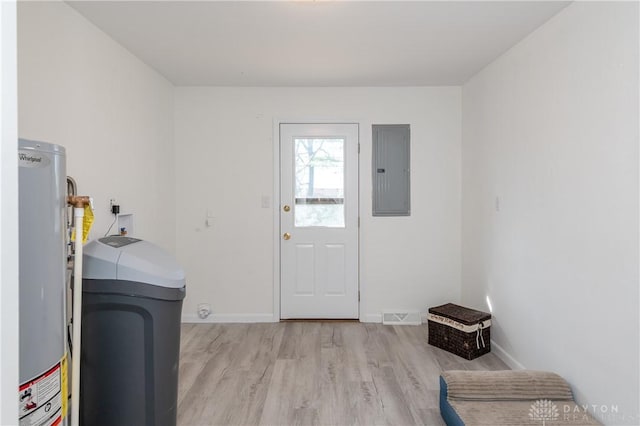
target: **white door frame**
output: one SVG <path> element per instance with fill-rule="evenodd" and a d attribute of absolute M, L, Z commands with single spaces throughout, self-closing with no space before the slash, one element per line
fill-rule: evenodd
<path fill-rule="evenodd" d="M 273 208 L 273 322 L 279 322 L 281 318 L 281 290 L 280 292 L 281 268 L 280 243 L 281 243 L 280 216 L 281 195 L 280 184 L 280 124 L 358 124 L 358 143 L 361 143 L 360 138 L 361 132 L 360 130 L 361 120 L 329 119 L 273 119 L 273 135 L 272 139 L 273 151 Z M 358 302 L 359 312 L 359 319 L 362 323 L 363 316 L 362 303 L 364 299 L 364 294 L 360 277 L 361 273 L 360 268 L 360 228 L 358 231 L 358 286 L 360 294 L 360 298 Z M 360 156 L 358 155 L 357 163 L 358 167 L 358 217 L 360 217 Z"/>
<path fill-rule="evenodd" d="M 17 1 L 0 1 L 0 94 L 0 185 L 0 280 L 2 284 L 0 290 L 0 424 L 16 424 L 19 415 L 15 397 L 19 382 L 19 331 L 17 318 L 19 317 L 19 259 L 18 210 L 18 108 L 17 71 L 18 66 L 17 45 Z"/>

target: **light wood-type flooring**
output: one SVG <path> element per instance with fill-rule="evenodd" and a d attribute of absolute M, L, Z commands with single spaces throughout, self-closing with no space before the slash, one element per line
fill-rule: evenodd
<path fill-rule="evenodd" d="M 263 324 L 184 324 L 182 330 L 178 407 L 178 426 L 233 425 L 443 425 L 438 406 L 440 371 L 448 369 L 489 370 L 508 369 L 492 352 L 473 361 L 468 361 L 427 344 L 427 326 L 388 326 L 355 322 L 282 322 Z"/>

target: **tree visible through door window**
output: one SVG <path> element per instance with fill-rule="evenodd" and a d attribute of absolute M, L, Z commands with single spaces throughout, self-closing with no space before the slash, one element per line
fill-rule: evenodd
<path fill-rule="evenodd" d="M 295 227 L 311 227 L 315 226 L 330 227 L 345 227 L 344 202 L 344 139 L 306 138 L 294 138 L 295 174 Z"/>

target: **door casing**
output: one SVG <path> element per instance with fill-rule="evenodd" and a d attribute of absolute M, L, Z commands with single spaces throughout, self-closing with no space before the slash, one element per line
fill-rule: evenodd
<path fill-rule="evenodd" d="M 280 184 L 280 124 L 358 124 L 358 154 L 360 153 L 362 120 L 330 119 L 279 119 L 277 118 L 273 120 L 272 152 L 273 154 L 273 201 L 272 205 L 273 209 L 273 322 L 278 322 L 282 319 L 280 314 L 281 296 L 280 288 L 281 268 L 280 243 L 281 236 L 280 221 L 280 207 L 281 203 Z M 358 277 L 359 299 L 359 321 L 363 322 L 364 314 L 362 308 L 366 299 L 366 293 L 361 279 L 360 256 L 360 232 L 358 232 Z M 360 186 L 361 169 L 360 164 L 360 155 L 358 155 L 357 161 L 358 167 L 358 217 L 360 218 L 361 205 L 362 201 Z"/>

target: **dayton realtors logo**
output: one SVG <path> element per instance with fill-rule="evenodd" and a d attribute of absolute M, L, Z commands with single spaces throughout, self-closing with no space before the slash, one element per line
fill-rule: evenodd
<path fill-rule="evenodd" d="M 557 420 L 560 416 L 557 406 L 550 400 L 536 400 L 531 406 L 529 412 L 529 416 L 532 420 L 537 421 L 541 421 L 543 426 L 545 426 L 547 421 L 552 421 Z"/>

